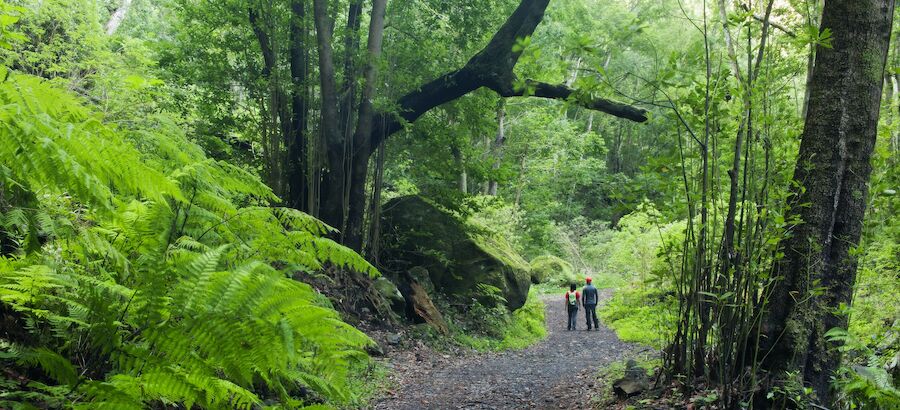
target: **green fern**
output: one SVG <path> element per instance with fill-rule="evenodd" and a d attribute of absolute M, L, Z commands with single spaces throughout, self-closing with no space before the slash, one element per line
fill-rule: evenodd
<path fill-rule="evenodd" d="M 208 408 L 251 408 L 271 399 L 292 408 L 318 401 L 341 403 L 349 399 L 346 386 L 352 364 L 367 359 L 362 349 L 372 341 L 345 322 L 312 287 L 290 279 L 295 270 L 312 272 L 333 264 L 375 276 L 379 272 L 355 252 L 323 237 L 333 229 L 302 212 L 270 206 L 278 200 L 260 179 L 233 165 L 208 158 L 165 118 L 154 117 L 163 126 L 158 129 L 122 129 L 110 126 L 71 94 L 35 77 L 13 73 L 0 87 L 0 136 L 11 143 L 0 145 L 0 238 L 11 251 L 0 258 L 0 302 L 19 317 L 28 336 L 21 340 L 0 340 L 0 364 L 20 369 L 39 369 L 40 378 L 23 382 L 1 376 L 0 385 L 10 392 L 0 394 L 0 407 L 23 408 L 30 403 L 51 407 L 128 409 L 165 405 Z M 313 392 L 313 397 L 300 395 L 303 389 Z"/>

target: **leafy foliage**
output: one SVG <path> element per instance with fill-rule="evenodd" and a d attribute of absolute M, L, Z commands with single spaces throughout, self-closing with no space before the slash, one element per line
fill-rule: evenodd
<path fill-rule="evenodd" d="M 358 255 L 324 237 L 332 229 L 302 212 L 270 206 L 278 199 L 257 178 L 235 166 L 208 158 L 163 116 L 128 128 L 111 125 L 73 94 L 45 80 L 25 74 L 9 73 L 0 85 L 0 121 L 4 143 L 0 150 L 0 239 L 4 248 L 0 262 L 0 298 L 5 329 L 0 338 L 0 360 L 10 371 L 4 374 L 0 406 L 17 408 L 33 404 L 56 407 L 103 408 L 142 408 L 157 404 L 223 408 L 250 408 L 268 401 L 289 407 L 320 401 L 341 402 L 350 399 L 344 386 L 351 366 L 367 358 L 361 349 L 370 342 L 366 336 L 342 321 L 327 301 L 308 285 L 290 279 L 292 271 L 318 271 L 327 263 L 377 276 L 377 271 Z"/>
<path fill-rule="evenodd" d="M 523 349 L 541 340 L 546 336 L 545 315 L 545 306 L 538 293 L 532 289 L 524 306 L 511 313 L 503 307 L 487 307 L 474 300 L 470 307 L 471 311 L 466 315 L 480 320 L 473 321 L 458 317 L 451 317 L 451 324 L 454 341 L 458 344 L 480 350 L 492 350 Z M 473 327 L 462 328 L 468 323 Z"/>
<path fill-rule="evenodd" d="M 0 376 L 0 407 L 253 407 L 351 403 L 356 386 L 346 381 L 366 361 L 360 349 L 370 341 L 342 321 L 326 299 L 309 286 L 291 279 L 298 273 L 318 275 L 333 264 L 374 277 L 378 271 L 358 255 L 328 239 L 333 229 L 304 213 L 277 206 L 286 185 L 281 164 L 289 151 L 284 117 L 290 97 L 304 96 L 303 111 L 312 115 L 322 101 L 315 88 L 318 71 L 307 69 L 300 81 L 292 70 L 293 23 L 301 23 L 310 66 L 314 65 L 311 11 L 299 22 L 288 1 L 136 1 L 118 34 L 106 36 L 102 25 L 120 2 L 80 0 L 0 0 L 0 363 L 9 371 Z M 732 77 L 720 22 L 733 30 L 738 55 L 759 51 L 763 2 L 728 6 L 722 23 L 699 2 L 643 0 L 604 3 L 554 0 L 534 35 L 516 40 L 519 77 L 571 85 L 577 96 L 612 95 L 653 108 L 652 121 L 639 125 L 597 115 L 568 102 L 499 97 L 483 89 L 430 111 L 393 138 L 384 148 L 382 200 L 417 192 L 459 214 L 480 243 L 505 262 L 532 269 L 533 281 L 566 284 L 588 275 L 617 292 L 600 315 L 625 339 L 663 347 L 681 322 L 704 358 L 724 367 L 703 375 L 743 384 L 745 365 L 724 369 L 755 326 L 727 331 L 737 316 L 758 320 L 780 251 L 774 248 L 801 220 L 786 220 L 787 198 L 802 123 L 804 78 L 809 51 L 831 45 L 833 31 L 816 27 L 821 2 L 792 0 L 775 4 L 759 75 L 752 85 Z M 898 174 L 900 65 L 896 50 L 890 56 L 864 234 L 852 306 L 841 306 L 850 326 L 828 334 L 844 354 L 844 366 L 834 380 L 844 407 L 894 407 L 900 364 L 898 348 Z M 461 64 L 482 46 L 518 2 L 514 0 L 479 2 L 425 0 L 390 2 L 375 105 L 380 112 L 396 109 L 387 102 Z M 473 302 L 462 317 L 449 317 L 459 343 L 487 349 L 521 347 L 543 336 L 540 304 L 532 298 L 515 313 Z M 344 94 L 356 84 L 352 65 L 363 60 L 362 31 L 348 29 L 345 1 L 329 2 L 337 61 L 349 65 L 337 78 Z M 738 264 L 724 269 L 723 238 L 732 172 L 740 182 Z M 804 405 L 811 394 L 793 373 L 785 384 L 768 392 L 786 405 Z M 255 9 L 276 61 L 268 68 L 247 9 Z M 311 140 L 307 168 L 322 173 L 325 152 Z M 702 337 L 691 315 L 721 318 Z M 733 152 L 738 134 L 752 123 L 755 132 L 745 137 L 743 151 Z M 478 286 L 485 301 L 501 297 L 495 287 Z M 308 138 L 321 134 L 320 124 L 301 125 Z M 689 300 L 680 318 L 674 300 Z M 340 110 L 352 121 L 353 102 Z M 741 286 L 725 286 L 741 272 Z M 748 94 L 753 113 L 739 100 Z"/>

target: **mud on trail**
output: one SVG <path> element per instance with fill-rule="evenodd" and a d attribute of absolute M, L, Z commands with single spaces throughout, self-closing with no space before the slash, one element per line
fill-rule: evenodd
<path fill-rule="evenodd" d="M 374 409 L 527 409 L 587 408 L 591 390 L 601 388 L 595 384 L 595 375 L 604 366 L 632 355 L 640 347 L 619 340 L 613 331 L 601 324 L 600 330 L 587 332 L 583 309 L 579 311 L 578 331 L 567 331 L 565 306 L 562 295 L 544 296 L 547 337 L 542 341 L 524 350 L 454 356 L 438 354 L 426 349 L 408 349 L 390 355 L 390 366 L 394 368 L 393 381 L 398 385 L 385 396 L 373 402 Z M 611 295 L 607 291 L 601 291 L 601 304 Z"/>

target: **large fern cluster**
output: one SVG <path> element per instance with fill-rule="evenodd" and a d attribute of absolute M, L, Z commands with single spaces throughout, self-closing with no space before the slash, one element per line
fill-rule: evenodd
<path fill-rule="evenodd" d="M 291 272 L 319 270 L 325 262 L 376 275 L 376 270 L 358 255 L 324 237 L 330 228 L 304 213 L 270 206 L 277 200 L 267 186 L 240 168 L 208 158 L 166 117 L 150 118 L 131 128 L 111 126 L 76 97 L 44 80 L 3 70 L 0 85 L 0 261 L 0 366 L 7 369 L 0 377 L 0 408 L 65 407 L 122 409 L 164 405 L 210 408 L 245 408 L 268 405 L 292 408 L 318 401 L 342 402 L 350 365 L 366 356 L 361 349 L 370 341 L 365 335 L 341 321 L 327 301 L 308 285 L 290 279 Z"/>

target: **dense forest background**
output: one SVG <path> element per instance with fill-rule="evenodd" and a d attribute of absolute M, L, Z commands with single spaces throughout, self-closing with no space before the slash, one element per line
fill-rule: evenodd
<path fill-rule="evenodd" d="M 822 1 L 578 0 L 416 1 L 356 0 L 0 0 L 0 364 L 0 407 L 23 408 L 231 408 L 365 405 L 372 393 L 371 339 L 360 330 L 367 321 L 396 327 L 414 320 L 390 305 L 392 293 L 409 294 L 384 225 L 386 205 L 415 195 L 449 216 L 505 263 L 527 272 L 532 294 L 590 277 L 617 293 L 600 315 L 622 338 L 661 349 L 654 364 L 669 384 L 730 408 L 803 408 L 812 403 L 844 408 L 892 408 L 900 403 L 900 225 L 897 191 L 900 181 L 900 45 L 892 1 Z M 458 298 L 429 289 L 450 326 L 442 336 L 482 348 L 515 347 L 539 337 L 540 329 L 521 328 L 534 296 L 517 312 L 507 289 L 492 282 Z M 833 162 L 834 141 L 816 137 L 839 129 L 853 152 Z M 811 228 L 828 212 L 836 231 L 821 235 Z M 859 178 L 831 188 L 834 167 Z M 490 326 L 471 321 L 499 311 Z"/>

